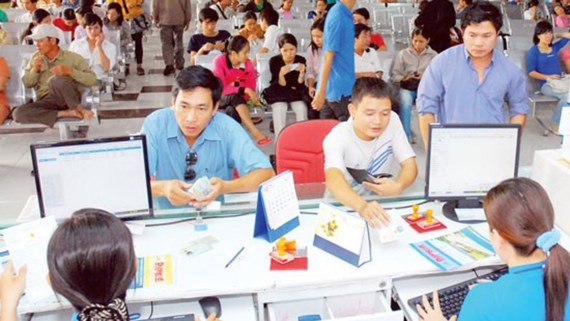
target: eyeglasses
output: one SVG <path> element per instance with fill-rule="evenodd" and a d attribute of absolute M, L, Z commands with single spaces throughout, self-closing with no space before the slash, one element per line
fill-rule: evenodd
<path fill-rule="evenodd" d="M 192 150 L 188 151 L 185 157 L 186 164 L 186 168 L 184 174 L 184 179 L 188 181 L 194 180 L 196 176 L 196 172 L 193 168 L 193 166 L 197 163 L 198 159 L 198 155 L 196 151 Z"/>

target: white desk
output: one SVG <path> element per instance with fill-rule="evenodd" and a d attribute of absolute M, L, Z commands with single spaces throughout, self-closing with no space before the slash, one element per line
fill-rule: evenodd
<path fill-rule="evenodd" d="M 163 301 L 198 298 L 208 296 L 254 295 L 258 305 L 258 320 L 264 320 L 264 305 L 268 303 L 268 319 L 273 320 L 297 320 L 282 315 L 280 311 L 290 311 L 288 304 L 294 304 L 294 300 L 322 302 L 335 316 L 335 320 L 369 320 L 372 314 L 374 320 L 403 320 L 402 311 L 392 312 L 389 307 L 393 278 L 414 275 L 440 273 L 438 269 L 414 250 L 408 243 L 431 238 L 460 229 L 466 225 L 448 221 L 440 215 L 441 209 L 437 208 L 433 210 L 449 229 L 419 235 L 406 225 L 404 235 L 395 243 L 379 244 L 377 233 L 371 233 L 373 261 L 357 268 L 327 253 L 312 247 L 315 215 L 301 215 L 301 225 L 286 236 L 295 239 L 299 245 L 308 245 L 309 267 L 308 271 L 269 271 L 269 254 L 272 244 L 260 239 L 253 239 L 254 215 L 230 218 L 206 219 L 209 230 L 205 232 L 196 232 L 190 222 L 158 227 L 147 227 L 143 236 L 134 236 L 135 248 L 138 256 L 171 253 L 175 254 L 175 285 L 167 288 L 141 289 L 128 295 L 129 304 L 153 301 Z M 338 302 L 339 296 L 353 293 L 355 302 L 371 302 L 378 307 L 367 316 L 360 318 L 338 318 L 349 315 Z M 181 254 L 180 250 L 191 240 L 209 234 L 213 235 L 220 241 L 214 245 L 214 250 L 192 257 Z M 23 297 L 20 304 L 20 312 L 33 312 L 55 310 L 63 307 L 60 303 L 48 302 L 32 305 Z M 246 249 L 228 269 L 223 268 L 231 257 L 245 244 Z M 484 223 L 474 226 L 482 235 L 487 235 L 487 228 Z M 492 258 L 480 263 L 484 265 L 497 263 L 498 259 Z M 407 214 L 410 210 L 400 210 L 398 214 Z"/>
<path fill-rule="evenodd" d="M 532 173 L 531 177 L 542 185 L 548 194 L 553 205 L 555 215 L 555 219 L 557 226 L 566 233 L 570 233 L 570 164 L 560 160 L 562 157 L 563 150 L 560 149 L 556 150 L 546 150 L 536 151 L 534 156 Z"/>

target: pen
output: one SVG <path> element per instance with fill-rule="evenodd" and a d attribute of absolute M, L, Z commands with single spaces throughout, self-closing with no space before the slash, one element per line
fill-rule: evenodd
<path fill-rule="evenodd" d="M 243 246 L 230 260 L 225 266 L 225 268 L 228 268 L 236 259 L 243 251 L 245 248 L 245 246 Z"/>

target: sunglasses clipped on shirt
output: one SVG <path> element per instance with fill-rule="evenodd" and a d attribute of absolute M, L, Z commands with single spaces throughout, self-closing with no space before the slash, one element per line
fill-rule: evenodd
<path fill-rule="evenodd" d="M 196 151 L 192 150 L 191 150 L 186 153 L 186 154 L 185 158 L 186 166 L 184 174 L 184 179 L 187 181 L 191 181 L 195 179 L 196 177 L 196 172 L 193 167 L 197 163 L 198 159 L 198 155 Z"/>

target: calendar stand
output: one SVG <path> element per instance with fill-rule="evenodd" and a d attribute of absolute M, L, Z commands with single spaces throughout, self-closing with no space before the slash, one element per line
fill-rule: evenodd
<path fill-rule="evenodd" d="M 299 216 L 300 212 L 298 200 L 295 190 L 292 172 L 287 171 L 265 182 L 259 186 L 254 231 L 254 237 L 263 238 L 269 242 L 273 242 L 299 225 Z"/>

